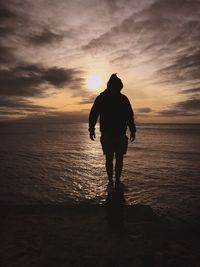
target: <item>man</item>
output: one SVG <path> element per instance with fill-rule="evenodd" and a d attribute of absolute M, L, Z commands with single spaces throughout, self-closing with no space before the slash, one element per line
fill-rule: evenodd
<path fill-rule="evenodd" d="M 113 160 L 115 155 L 115 188 L 119 190 L 122 186 L 122 183 L 120 181 L 123 165 L 123 155 L 127 153 L 128 139 L 126 135 L 127 125 L 130 130 L 130 140 L 132 143 L 135 139 L 135 135 L 136 129 L 134 121 L 134 114 L 130 103 L 127 97 L 119 92 L 123 89 L 123 84 L 121 80 L 117 76 L 117 74 L 112 74 L 107 84 L 107 89 L 97 97 L 91 109 L 89 117 L 89 125 L 90 139 L 94 141 L 95 135 L 95 126 L 99 115 L 100 117 L 100 125 L 101 137 L 100 139 L 103 151 L 105 155 L 106 160 L 105 164 L 109 182 L 108 185 L 108 191 L 111 191 L 113 188 Z"/>

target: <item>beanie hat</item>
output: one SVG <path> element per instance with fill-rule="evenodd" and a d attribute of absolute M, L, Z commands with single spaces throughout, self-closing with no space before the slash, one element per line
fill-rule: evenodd
<path fill-rule="evenodd" d="M 108 82 L 107 83 L 107 89 L 110 90 L 115 91 L 119 91 L 123 88 L 123 84 L 120 78 L 117 77 L 117 73 L 113 73 L 115 74 L 112 74 Z"/>

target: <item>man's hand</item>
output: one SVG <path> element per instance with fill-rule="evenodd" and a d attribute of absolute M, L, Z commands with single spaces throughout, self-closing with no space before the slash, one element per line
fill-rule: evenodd
<path fill-rule="evenodd" d="M 90 138 L 93 142 L 95 138 L 96 138 L 95 133 L 96 132 L 91 131 L 93 132 L 90 132 Z"/>
<path fill-rule="evenodd" d="M 132 143 L 135 139 L 135 132 L 132 132 L 130 135 L 130 140 Z"/>

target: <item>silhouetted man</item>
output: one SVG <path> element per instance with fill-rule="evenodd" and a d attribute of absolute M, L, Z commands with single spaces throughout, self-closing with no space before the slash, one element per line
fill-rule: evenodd
<path fill-rule="evenodd" d="M 113 190 L 113 160 L 115 154 L 115 188 L 118 189 L 123 185 L 120 182 L 123 165 L 123 155 L 127 153 L 128 139 L 126 135 L 127 125 L 130 130 L 130 140 L 132 143 L 135 139 L 135 135 L 136 129 L 134 121 L 134 114 L 130 103 L 127 97 L 119 92 L 122 90 L 123 86 L 122 80 L 118 78 L 116 74 L 112 74 L 107 84 L 107 89 L 98 96 L 95 101 L 91 109 L 89 117 L 89 125 L 90 139 L 94 141 L 95 135 L 95 126 L 99 115 L 100 117 L 101 145 L 106 158 L 106 169 L 109 181 L 108 186 L 108 190 Z"/>

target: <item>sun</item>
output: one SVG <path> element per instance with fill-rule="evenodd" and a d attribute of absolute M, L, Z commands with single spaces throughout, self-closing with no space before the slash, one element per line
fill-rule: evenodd
<path fill-rule="evenodd" d="M 102 83 L 102 80 L 99 75 L 95 74 L 93 74 L 89 76 L 87 82 L 87 87 L 92 90 L 98 89 Z"/>

